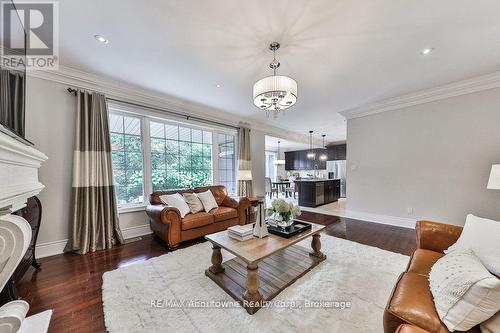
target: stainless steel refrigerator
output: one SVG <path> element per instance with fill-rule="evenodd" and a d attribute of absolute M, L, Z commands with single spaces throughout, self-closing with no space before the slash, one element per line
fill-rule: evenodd
<path fill-rule="evenodd" d="M 346 160 L 339 160 L 335 161 L 327 161 L 327 170 L 329 177 L 329 178 L 336 179 L 340 179 L 340 196 L 343 198 L 347 197 L 346 196 Z"/>

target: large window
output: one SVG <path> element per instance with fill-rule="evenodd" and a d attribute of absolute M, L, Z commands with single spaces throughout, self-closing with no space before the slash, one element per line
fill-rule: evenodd
<path fill-rule="evenodd" d="M 276 153 L 274 152 L 266 151 L 265 154 L 265 178 L 269 178 L 273 181 L 277 180 L 276 179 L 277 167 L 278 166 L 274 165 L 274 161 L 276 158 Z"/>
<path fill-rule="evenodd" d="M 205 130 L 181 126 L 174 124 L 151 121 L 150 126 L 151 148 L 152 186 L 154 190 L 160 190 L 186 188 L 208 185 L 212 184 L 212 132 Z"/>
<path fill-rule="evenodd" d="M 235 172 L 236 168 L 235 159 L 235 132 L 205 127 L 205 124 L 187 124 L 168 119 L 161 119 L 147 115 L 138 115 L 144 112 L 115 104 L 111 104 L 109 117 L 112 148 L 113 170 L 117 193 L 117 199 L 120 210 L 146 205 L 145 195 L 157 190 L 181 189 L 216 184 L 225 185 L 229 193 L 235 194 L 236 190 Z"/>
<path fill-rule="evenodd" d="M 119 205 L 144 203 L 143 163 L 142 134 L 141 126 L 142 124 L 140 117 L 126 116 L 114 113 L 110 115 L 110 135 L 112 151 L 113 170 L 117 193 L 117 200 Z"/>
<path fill-rule="evenodd" d="M 219 184 L 226 186 L 229 193 L 234 194 L 236 193 L 235 166 L 235 135 L 229 134 L 219 134 L 218 137 L 218 166 Z"/>

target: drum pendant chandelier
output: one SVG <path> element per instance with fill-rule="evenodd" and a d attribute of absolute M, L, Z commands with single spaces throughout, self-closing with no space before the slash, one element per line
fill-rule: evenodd
<path fill-rule="evenodd" d="M 293 79 L 287 76 L 276 75 L 276 72 L 280 64 L 275 54 L 281 45 L 277 42 L 270 43 L 269 49 L 273 52 L 274 57 L 269 66 L 273 71 L 273 75 L 264 78 L 256 82 L 253 87 L 253 95 L 254 105 L 260 109 L 266 111 L 268 116 L 272 113 L 275 119 L 281 111 L 282 111 L 294 105 L 297 100 L 297 82 Z"/>

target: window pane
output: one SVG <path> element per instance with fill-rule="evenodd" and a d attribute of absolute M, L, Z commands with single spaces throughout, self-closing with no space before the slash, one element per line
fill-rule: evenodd
<path fill-rule="evenodd" d="M 125 135 L 124 138 L 124 143 L 125 151 L 133 151 L 138 152 L 142 151 L 142 145 L 141 138 L 140 136 L 130 135 Z"/>
<path fill-rule="evenodd" d="M 113 151 L 112 154 L 112 162 L 113 170 L 125 170 L 125 155 L 123 152 L 117 151 Z"/>
<path fill-rule="evenodd" d="M 165 161 L 166 159 L 165 154 L 153 153 L 151 155 L 151 160 L 152 170 L 161 169 L 166 169 Z"/>
<path fill-rule="evenodd" d="M 193 157 L 202 157 L 203 155 L 203 145 L 200 143 L 193 143 L 191 149 L 192 149 L 192 153 Z"/>
<path fill-rule="evenodd" d="M 191 132 L 192 138 L 192 142 L 201 143 L 203 142 L 203 138 L 202 131 L 197 129 L 192 129 Z"/>
<path fill-rule="evenodd" d="M 161 190 L 188 188 L 201 185 L 211 184 L 212 180 L 212 165 L 211 161 L 212 147 L 211 143 L 212 132 L 195 129 L 189 127 L 165 124 L 165 139 L 158 136 L 154 137 L 152 131 L 151 146 L 151 152 L 153 185 L 153 189 L 159 190 L 161 186 Z M 162 145 L 163 140 L 165 163 L 160 162 L 160 150 Z"/>
<path fill-rule="evenodd" d="M 117 201 L 119 205 L 125 205 L 131 203 L 140 203 L 144 202 L 143 160 L 142 145 L 141 118 L 125 116 L 111 112 L 109 116 L 110 136 L 111 141 L 113 173 L 116 189 Z"/>
<path fill-rule="evenodd" d="M 169 155 L 166 155 L 166 167 L 169 169 L 178 169 L 179 167 L 179 155 L 175 154 L 176 155 L 171 154 L 167 154 Z"/>
<path fill-rule="evenodd" d="M 212 132 L 207 131 L 203 131 L 203 143 L 212 145 Z"/>
<path fill-rule="evenodd" d="M 165 138 L 165 127 L 163 123 L 151 122 L 150 123 L 150 129 L 151 137 L 160 138 Z"/>
<path fill-rule="evenodd" d="M 111 143 L 111 147 L 112 151 L 120 151 L 124 150 L 124 138 L 123 134 L 113 133 L 111 133 L 110 136 Z"/>
<path fill-rule="evenodd" d="M 179 140 L 182 141 L 191 141 L 191 129 L 189 128 L 183 127 L 179 127 Z"/>
<path fill-rule="evenodd" d="M 123 116 L 112 114 L 110 114 L 109 119 L 109 124 L 110 132 L 123 133 Z"/>
<path fill-rule="evenodd" d="M 179 150 L 179 145 L 178 141 L 168 140 L 166 140 L 166 153 L 169 154 L 178 154 Z"/>
<path fill-rule="evenodd" d="M 141 135 L 141 122 L 140 118 L 124 117 L 124 132 L 127 134 Z"/>
<path fill-rule="evenodd" d="M 174 140 L 178 140 L 178 126 L 174 125 L 170 125 L 168 124 L 165 126 L 166 130 L 166 138 L 169 139 Z"/>
<path fill-rule="evenodd" d="M 165 189 L 166 177 L 166 171 L 161 169 L 157 169 L 153 168 L 152 173 L 152 183 L 153 191 L 157 191 Z"/>
<path fill-rule="evenodd" d="M 235 172 L 234 168 L 235 158 L 234 152 L 235 146 L 235 136 L 226 134 L 218 134 L 218 146 L 219 150 L 218 163 L 218 172 L 220 183 L 225 186 L 230 194 L 235 194 L 235 177 Z"/>
<path fill-rule="evenodd" d="M 156 138 L 151 138 L 151 151 L 157 153 L 164 153 L 165 151 L 165 141 L 164 139 Z"/>

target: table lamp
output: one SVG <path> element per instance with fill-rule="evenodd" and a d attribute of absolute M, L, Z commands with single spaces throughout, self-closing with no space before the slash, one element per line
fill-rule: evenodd
<path fill-rule="evenodd" d="M 247 190 L 248 188 L 247 183 L 248 181 L 252 181 L 252 174 L 251 170 L 238 170 L 237 175 L 237 179 L 238 181 L 242 181 L 242 188 L 243 194 L 244 196 L 248 196 L 249 194 Z"/>
<path fill-rule="evenodd" d="M 492 165 L 492 166 L 488 183 L 487 188 L 488 189 L 493 189 L 500 190 L 500 164 L 494 164 L 496 165 Z"/>

